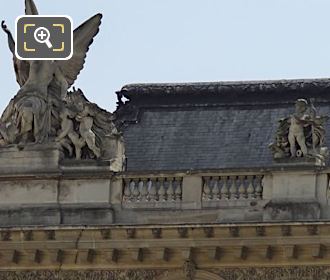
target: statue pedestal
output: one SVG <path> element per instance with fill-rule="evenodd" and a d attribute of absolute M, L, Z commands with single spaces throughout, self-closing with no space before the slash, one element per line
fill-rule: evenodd
<path fill-rule="evenodd" d="M 23 149 L 19 148 L 18 145 L 13 145 L 6 147 L 0 148 L 0 177 L 11 175 L 21 175 L 25 174 L 29 175 L 46 174 L 56 174 L 60 172 L 59 165 L 61 156 L 61 152 L 55 144 L 39 145 L 26 144 Z"/>
<path fill-rule="evenodd" d="M 325 162 L 324 158 L 320 156 L 321 157 L 300 157 L 288 158 L 278 159 L 274 159 L 276 165 L 278 165 L 282 167 L 288 167 L 295 166 L 293 167 L 302 166 L 306 167 L 321 166 L 325 166 Z"/>
<path fill-rule="evenodd" d="M 94 160 L 64 160 L 62 153 L 55 143 L 44 145 L 27 145 L 21 150 L 16 145 L 0 149 L 0 226 L 29 226 L 42 224 L 46 226 L 91 224 L 92 225 L 109 224 L 113 223 L 113 211 L 110 202 L 110 181 L 112 174 L 110 170 L 110 161 Z"/>
<path fill-rule="evenodd" d="M 325 194 L 326 179 L 326 175 L 318 173 L 310 168 L 302 170 L 297 170 L 297 165 L 295 165 L 296 170 L 291 170 L 283 166 L 281 171 L 274 171 L 266 178 L 268 188 L 264 190 L 264 199 L 269 200 L 265 207 L 263 220 L 268 221 L 279 220 L 277 221 L 294 220 L 310 220 L 319 219 L 321 214 L 320 204 L 319 202 Z"/>

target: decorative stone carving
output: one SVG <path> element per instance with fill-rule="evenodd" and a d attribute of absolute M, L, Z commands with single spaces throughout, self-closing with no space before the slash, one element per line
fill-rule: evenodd
<path fill-rule="evenodd" d="M 0 280 L 37 280 L 41 279 L 54 280 L 91 280 L 137 280 L 176 279 L 185 279 L 179 276 L 172 278 L 171 275 L 182 275 L 175 270 L 132 270 L 122 271 L 124 270 L 102 271 L 86 271 L 45 270 L 41 271 L 0 271 Z M 258 268 L 239 268 L 215 269 L 209 272 L 205 271 L 196 270 L 196 275 L 195 279 L 212 279 L 235 280 L 291 280 L 308 280 L 312 279 L 323 280 L 328 280 L 330 277 L 330 267 L 326 266 L 299 266 L 295 267 L 280 267 Z"/>
<path fill-rule="evenodd" d="M 270 144 L 269 146 L 273 154 L 275 160 L 287 159 L 291 158 L 293 160 L 299 158 L 303 158 L 313 160 L 322 165 L 323 165 L 328 155 L 328 149 L 324 146 L 325 134 L 324 125 L 328 118 L 328 116 L 316 116 L 316 110 L 311 99 L 310 104 L 304 99 L 297 99 L 295 106 L 295 112 L 290 117 L 284 118 L 279 120 L 279 126 L 276 133 L 276 138 L 275 142 Z"/>
<path fill-rule="evenodd" d="M 0 272 L 0 280 L 37 280 L 41 279 L 54 280 L 92 280 L 152 280 L 165 272 L 161 270 L 143 270 L 113 271 L 52 271 L 31 271 L 3 272 L 5 271 Z"/>
<path fill-rule="evenodd" d="M 186 280 L 194 280 L 196 271 L 196 264 L 191 260 L 187 260 L 184 262 L 183 269 L 183 273 Z"/>
<path fill-rule="evenodd" d="M 326 280 L 330 278 L 330 267 L 314 266 L 301 266 L 297 267 L 287 267 L 253 268 L 248 268 L 226 269 L 218 271 L 213 271 L 226 280 L 265 280 L 263 279 L 272 280 L 309 280 L 313 279 L 322 280 Z"/>
<path fill-rule="evenodd" d="M 80 89 L 68 93 L 68 88 L 73 85 L 84 65 L 86 56 L 93 39 L 99 31 L 102 15 L 98 13 L 74 30 L 73 43 L 73 56 L 70 60 L 56 61 L 40 61 L 36 60 L 26 61 L 18 60 L 15 55 L 15 42 L 11 33 L 3 20 L 1 26 L 8 36 L 8 44 L 13 57 L 17 81 L 21 88 L 5 109 L 0 119 L 0 148 L 15 145 L 23 150 L 27 145 L 46 145 L 53 144 L 63 151 L 63 157 L 78 160 L 92 159 L 109 160 L 113 167 L 114 171 L 122 170 L 124 159 L 123 137 L 115 127 L 113 115 L 87 100 Z M 38 15 L 37 10 L 33 0 L 26 1 L 26 15 Z"/>

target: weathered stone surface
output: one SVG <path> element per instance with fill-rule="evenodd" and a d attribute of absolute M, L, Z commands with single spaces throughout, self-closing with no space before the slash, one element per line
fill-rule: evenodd
<path fill-rule="evenodd" d="M 28 145 L 21 149 L 17 146 L 3 147 L 0 148 L 0 176 L 10 175 L 25 174 L 27 175 L 32 174 L 47 174 L 51 175 L 55 173 L 59 173 L 59 163 L 61 156 L 61 152 L 55 144 L 44 145 Z"/>
<path fill-rule="evenodd" d="M 266 205 L 263 214 L 263 221 L 290 221 L 313 220 L 317 220 L 321 218 L 321 214 L 320 205 L 317 201 L 300 200 L 286 199 L 278 200 L 274 199 Z"/>
<path fill-rule="evenodd" d="M 305 199 L 303 200 L 310 199 L 316 199 L 317 179 L 318 174 L 311 171 L 304 171 L 306 172 L 301 171 L 291 172 L 289 170 L 285 172 L 272 172 L 272 199 Z"/>
<path fill-rule="evenodd" d="M 183 204 L 184 209 L 200 209 L 201 207 L 201 199 L 202 189 L 201 191 L 202 185 L 202 178 L 197 176 L 190 176 L 188 177 L 184 177 L 183 182 L 183 184 L 184 188 L 182 189 L 183 195 Z"/>
<path fill-rule="evenodd" d="M 71 203 L 69 204 L 78 203 L 109 203 L 110 195 L 110 179 L 102 179 L 84 180 L 74 179 L 72 180 L 61 180 L 59 184 L 59 193 L 58 202 L 62 204 Z"/>
<path fill-rule="evenodd" d="M 238 279 L 243 280 L 261 280 L 265 279 L 274 280 L 309 280 L 313 279 L 322 280 L 327 280 L 330 275 L 328 266 L 295 266 L 297 267 L 245 268 L 236 268 L 205 270 L 197 269 L 193 275 L 189 274 L 189 278 L 184 278 L 184 274 L 176 269 L 125 270 L 115 270 L 75 271 L 74 270 L 62 271 L 49 270 L 43 271 L 29 271 L 7 272 L 0 272 L 0 280 L 27 280 L 32 279 L 39 280 L 43 279 L 54 280 L 69 280 L 78 279 L 85 280 L 89 279 L 102 280 L 173 280 L 181 279 L 198 280 L 234 280 Z"/>
<path fill-rule="evenodd" d="M 57 205 L 41 205 L 43 204 L 37 205 L 32 206 L 26 206 L 0 207 L 0 226 L 41 226 L 39 225 L 50 226 L 57 225 L 61 224 L 61 211 Z"/>
<path fill-rule="evenodd" d="M 58 199 L 58 181 L 53 179 L 36 180 L 30 179 L 32 180 L 25 180 L 17 181 L 19 180 L 3 181 L 0 182 L 0 207 L 7 206 L 14 207 L 15 205 L 28 204 L 35 204 L 33 205 L 42 204 L 57 203 Z"/>
<path fill-rule="evenodd" d="M 67 225 L 101 225 L 112 224 L 114 221 L 114 214 L 112 209 L 109 204 L 99 204 L 90 203 L 86 204 L 81 204 L 63 205 L 61 208 L 61 214 L 62 224 Z"/>

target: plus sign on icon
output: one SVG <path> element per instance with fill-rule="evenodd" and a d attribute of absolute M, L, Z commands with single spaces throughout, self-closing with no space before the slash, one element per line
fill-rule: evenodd
<path fill-rule="evenodd" d="M 73 49 L 73 38 L 72 21 L 70 17 L 64 16 L 22 16 L 16 19 L 16 56 L 22 60 L 66 60 L 71 58 Z"/>

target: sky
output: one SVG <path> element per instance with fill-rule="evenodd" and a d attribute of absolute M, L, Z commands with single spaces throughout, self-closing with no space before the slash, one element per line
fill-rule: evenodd
<path fill-rule="evenodd" d="M 110 111 L 116 108 L 116 92 L 128 83 L 178 82 L 193 82 L 311 78 L 330 78 L 330 0 L 140 0 L 95 0 L 91 1 L 71 0 L 35 0 L 41 15 L 71 15 L 76 27 L 93 15 L 99 12 L 104 15 L 101 30 L 90 49 L 85 66 L 75 83 L 76 88 L 81 88 L 89 100 Z M 11 54 L 8 49 L 6 34 L 0 32 L 0 111 L 2 111 L 19 88 L 15 80 Z M 4 19 L 13 32 L 16 17 L 24 13 L 24 0 L 1 0 L 0 19 Z"/>

